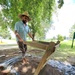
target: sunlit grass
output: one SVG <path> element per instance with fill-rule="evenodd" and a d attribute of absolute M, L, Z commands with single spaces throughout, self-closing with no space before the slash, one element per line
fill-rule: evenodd
<path fill-rule="evenodd" d="M 66 60 L 70 57 L 75 57 L 75 42 L 72 49 L 71 47 L 72 43 L 72 41 L 64 41 L 60 43 L 60 47 L 56 49 L 56 51 L 52 54 L 51 58 L 53 59 L 65 61 Z"/>
<path fill-rule="evenodd" d="M 72 39 L 71 41 L 64 41 L 60 42 L 60 45 L 56 50 L 50 57 L 50 59 L 53 59 L 63 61 L 67 60 L 69 57 L 75 57 L 75 41 L 72 49 L 71 47 L 72 43 Z M 29 52 L 29 51 L 27 52 L 33 55 L 41 56 L 44 55 L 44 52 L 38 52 L 40 53 L 36 52 L 37 48 L 32 48 L 34 47 L 29 46 L 28 49 L 29 50 L 33 50 L 34 49 L 34 52 Z M 4 42 L 0 41 L 0 44 L 6 44 L 6 42 Z"/>
<path fill-rule="evenodd" d="M 75 57 L 75 42 L 73 48 L 71 48 L 71 45 L 72 45 L 72 41 L 62 41 L 62 42 L 60 42 L 60 46 L 58 48 L 56 48 L 55 52 L 50 56 L 50 59 L 60 60 L 59 61 L 66 61 L 69 57 Z M 32 52 L 33 53 L 33 55 L 41 56 L 44 55 L 44 52 L 37 53 L 35 52 L 37 49 L 36 48 L 34 52 Z M 31 50 L 31 47 L 28 49 Z M 34 48 L 33 49 L 34 49 Z"/>
<path fill-rule="evenodd" d="M 4 42 L 0 41 L 0 44 L 6 44 L 8 43 Z"/>

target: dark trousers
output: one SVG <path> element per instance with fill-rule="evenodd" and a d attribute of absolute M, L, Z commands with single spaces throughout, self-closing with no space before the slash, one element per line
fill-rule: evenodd
<path fill-rule="evenodd" d="M 27 45 L 22 42 L 18 41 L 17 44 L 18 42 L 18 46 L 21 51 L 22 51 L 22 55 L 24 56 L 27 50 Z"/>

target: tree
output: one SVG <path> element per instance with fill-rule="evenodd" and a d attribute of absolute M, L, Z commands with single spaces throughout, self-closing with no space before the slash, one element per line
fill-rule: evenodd
<path fill-rule="evenodd" d="M 63 0 L 59 0 L 58 3 L 58 7 L 59 9 L 63 6 L 64 2 Z"/>
<path fill-rule="evenodd" d="M 73 38 L 73 35 L 75 31 L 75 24 L 74 24 L 69 31 L 70 33 L 69 37 L 72 38 Z"/>
<path fill-rule="evenodd" d="M 25 10 L 29 12 L 30 16 L 32 19 L 32 21 L 30 23 L 30 27 L 34 37 L 35 37 L 36 33 L 38 34 L 36 35 L 40 35 L 44 37 L 45 34 L 48 28 L 49 29 L 50 28 L 50 24 L 52 15 L 52 13 L 54 10 L 55 4 L 55 0 L 0 0 L 0 4 L 1 4 L 3 8 L 2 12 L 3 10 L 3 14 L 10 22 L 9 24 L 8 22 L 8 27 L 9 25 L 11 29 L 14 29 L 14 25 L 17 20 L 19 20 L 19 19 L 17 15 L 25 11 Z M 45 24 L 42 25 L 43 21 Z"/>
<path fill-rule="evenodd" d="M 2 14 L 2 12 L 0 12 L 0 36 L 2 36 L 4 38 L 8 37 L 9 38 L 10 38 L 10 34 L 7 28 L 7 23 L 9 22 L 5 22 L 7 21 L 3 19 L 5 19 Z"/>
<path fill-rule="evenodd" d="M 57 35 L 57 40 L 62 41 L 64 40 L 64 37 L 60 35 Z"/>
<path fill-rule="evenodd" d="M 5 28 L 3 29 L 0 25 L 0 36 L 2 36 L 4 38 L 10 38 L 11 37 L 9 31 L 8 32 L 7 28 Z"/>

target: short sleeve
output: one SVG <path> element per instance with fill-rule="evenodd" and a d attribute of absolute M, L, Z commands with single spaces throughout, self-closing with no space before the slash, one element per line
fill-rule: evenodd
<path fill-rule="evenodd" d="M 30 33 L 30 29 L 28 25 L 28 33 Z"/>
<path fill-rule="evenodd" d="M 19 27 L 18 23 L 15 23 L 15 31 L 19 31 Z"/>

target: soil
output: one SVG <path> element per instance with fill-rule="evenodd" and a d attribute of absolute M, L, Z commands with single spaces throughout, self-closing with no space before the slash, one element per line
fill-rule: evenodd
<path fill-rule="evenodd" d="M 41 59 L 37 57 L 27 56 L 26 57 L 27 60 L 28 58 L 27 63 L 23 64 L 22 65 L 22 60 L 18 62 L 15 64 L 14 63 L 14 67 L 19 74 L 20 75 L 34 75 L 35 70 L 37 67 Z M 14 50 L 0 50 L 0 55 L 6 55 L 2 57 L 0 57 L 0 63 L 6 60 L 19 55 L 22 53 L 18 51 L 20 50 L 16 49 Z M 63 73 L 58 71 L 56 68 L 54 68 L 51 66 L 47 64 L 46 63 L 45 67 L 42 67 L 44 68 L 40 71 L 39 75 L 63 75 Z M 40 53 L 40 51 L 42 55 L 44 52 L 39 50 L 30 50 L 28 53 L 30 52 L 30 54 L 37 53 L 35 55 Z M 10 73 L 6 75 L 12 75 Z M 0 75 L 2 75 L 1 73 Z"/>

